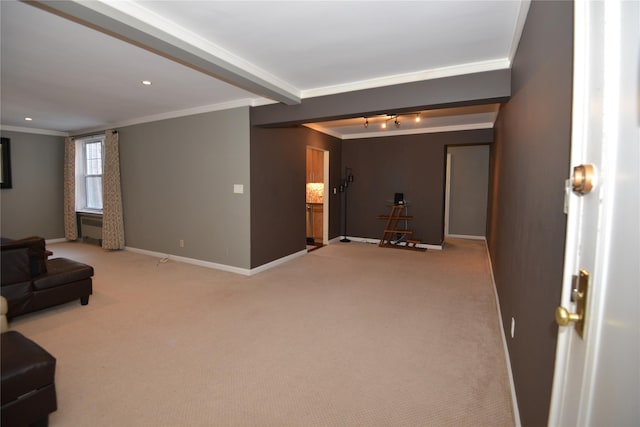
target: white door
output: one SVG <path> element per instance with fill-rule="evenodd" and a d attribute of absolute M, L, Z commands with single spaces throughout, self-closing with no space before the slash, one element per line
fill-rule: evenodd
<path fill-rule="evenodd" d="M 571 166 L 593 164 L 595 171 L 595 184 L 592 191 L 581 196 L 569 191 L 565 262 L 561 306 L 575 313 L 575 304 L 571 302 L 572 278 L 582 268 L 590 273 L 583 338 L 579 337 L 572 324 L 559 328 L 555 370 L 549 424 L 555 426 L 640 426 L 640 221 L 640 177 L 640 95 L 638 81 L 640 74 L 640 1 L 607 0 L 603 2 L 575 1 L 574 81 Z"/>

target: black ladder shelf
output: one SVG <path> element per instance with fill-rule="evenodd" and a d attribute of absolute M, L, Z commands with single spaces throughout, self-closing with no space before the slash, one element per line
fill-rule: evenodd
<path fill-rule="evenodd" d="M 406 215 L 402 215 L 406 206 L 404 205 L 395 204 L 391 207 L 391 211 L 389 215 L 378 215 L 376 219 L 382 219 L 386 220 L 382 237 L 379 244 L 380 247 L 388 247 L 424 251 L 427 249 L 417 247 L 417 244 L 422 242 L 413 238 L 413 231 L 408 229 L 403 229 L 398 227 L 399 221 L 403 220 L 407 221 L 413 219 L 413 216 Z M 395 243 L 393 243 L 394 239 L 396 235 Z"/>

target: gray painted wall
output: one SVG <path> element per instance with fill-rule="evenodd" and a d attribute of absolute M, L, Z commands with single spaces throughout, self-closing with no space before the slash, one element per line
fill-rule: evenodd
<path fill-rule="evenodd" d="M 510 331 L 511 318 L 515 318 L 515 338 L 507 337 L 507 341 L 522 424 L 526 427 L 546 425 L 552 386 L 557 335 L 554 313 L 561 294 L 566 224 L 566 217 L 563 213 L 564 181 L 569 175 L 569 158 L 571 137 L 573 26 L 573 2 L 532 1 L 512 70 L 512 99 L 501 108 L 496 125 L 496 141 L 492 150 L 492 172 L 490 188 L 490 206 L 487 236 L 505 331 Z"/>
<path fill-rule="evenodd" d="M 485 237 L 486 233 L 487 203 L 489 168 L 489 159 L 490 149 L 489 145 L 480 145 L 478 146 L 468 146 L 448 147 L 448 152 L 451 156 L 449 212 L 449 234 L 468 236 Z"/>
<path fill-rule="evenodd" d="M 63 181 L 64 137 L 7 131 L 3 130 L 1 136 L 11 139 L 12 182 L 13 188 L 0 190 L 1 222 L 1 233 L 3 237 L 20 238 L 36 235 L 48 239 L 64 238 L 63 211 Z"/>
<path fill-rule="evenodd" d="M 119 128 L 122 184 L 126 246 L 248 269 L 250 265 L 250 196 L 249 107 L 201 114 Z M 243 184 L 245 194 L 234 194 L 234 184 Z M 179 248 L 179 240 L 185 240 L 185 248 Z"/>

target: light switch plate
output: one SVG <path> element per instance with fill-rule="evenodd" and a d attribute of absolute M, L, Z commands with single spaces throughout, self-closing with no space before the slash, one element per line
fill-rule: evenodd
<path fill-rule="evenodd" d="M 237 194 L 243 194 L 244 192 L 244 188 L 243 184 L 234 184 L 234 193 Z"/>

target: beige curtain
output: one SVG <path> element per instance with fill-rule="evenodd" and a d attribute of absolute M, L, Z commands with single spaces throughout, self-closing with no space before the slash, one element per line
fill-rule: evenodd
<path fill-rule="evenodd" d="M 105 134 L 105 154 L 103 176 L 103 214 L 102 237 L 102 248 L 111 250 L 124 249 L 125 243 L 122 202 L 120 174 L 118 131 L 107 130 Z"/>
<path fill-rule="evenodd" d="M 65 238 L 72 241 L 78 238 L 76 213 L 75 208 L 75 198 L 76 194 L 75 181 L 76 147 L 74 138 L 68 137 L 65 139 L 64 170 L 64 220 Z"/>

